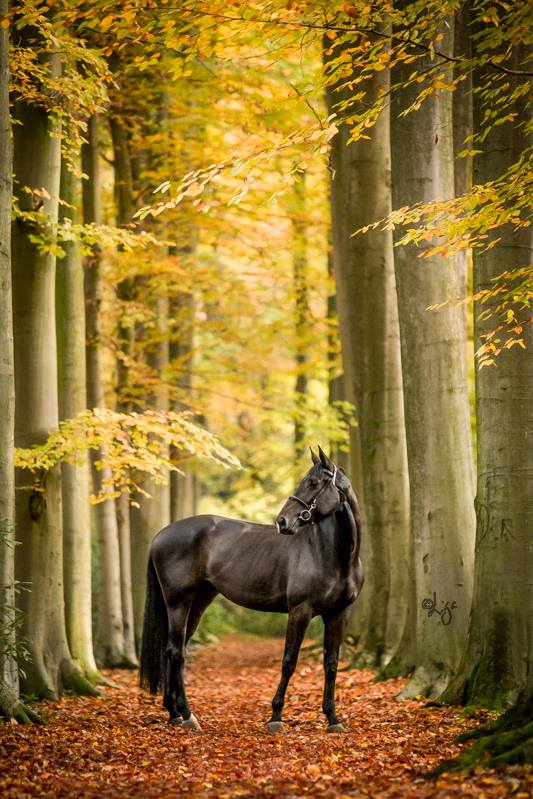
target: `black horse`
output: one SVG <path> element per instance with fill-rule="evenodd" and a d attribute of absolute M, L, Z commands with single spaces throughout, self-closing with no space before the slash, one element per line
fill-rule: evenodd
<path fill-rule="evenodd" d="M 300 647 L 310 619 L 320 614 L 324 622 L 324 662 L 325 678 L 323 710 L 328 720 L 328 732 L 344 730 L 335 713 L 334 692 L 340 645 L 350 607 L 357 597 L 363 584 L 362 564 L 359 557 L 361 526 L 358 503 L 349 479 L 319 448 L 320 459 L 312 452 L 313 466 L 284 505 L 274 527 L 209 515 L 197 516 L 170 524 L 156 535 L 152 543 L 148 563 L 147 590 L 141 657 L 141 686 L 155 693 L 162 683 L 165 707 L 170 714 L 170 722 L 194 729 L 200 728 L 188 705 L 183 674 L 186 645 L 196 629 L 204 611 L 218 593 L 241 606 L 257 610 L 289 613 L 280 682 L 272 703 L 273 712 L 267 728 L 272 732 L 282 731 L 282 711 L 287 685 L 296 665 Z"/>

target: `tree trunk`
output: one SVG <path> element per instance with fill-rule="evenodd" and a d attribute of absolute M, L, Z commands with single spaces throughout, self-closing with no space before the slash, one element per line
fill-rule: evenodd
<path fill-rule="evenodd" d="M 334 407 L 336 402 L 342 402 L 346 401 L 346 393 L 344 383 L 344 377 L 343 373 L 338 374 L 337 361 L 338 357 L 336 344 L 337 336 L 332 327 L 329 327 L 331 331 L 328 336 L 328 402 L 330 407 Z M 346 472 L 350 471 L 350 462 L 349 447 L 345 451 L 339 447 L 336 441 L 330 441 L 330 449 L 331 457 L 337 465 L 343 468 Z M 336 317 L 336 304 L 335 291 L 328 296 L 328 318 L 330 326 L 332 326 Z M 332 259 L 328 256 L 328 274 L 331 278 L 333 269 Z"/>
<path fill-rule="evenodd" d="M 416 603 L 417 669 L 403 696 L 438 695 L 457 669 L 465 641 L 471 598 L 474 526 L 473 495 L 473 465 L 466 371 L 466 329 L 464 311 L 453 305 L 438 312 L 426 312 L 427 305 L 460 295 L 466 286 L 464 270 L 454 257 L 434 256 L 421 260 L 419 250 L 409 246 L 396 249 L 395 263 L 400 322 L 411 505 L 411 527 L 414 550 L 416 585 Z M 424 101 L 419 111 L 400 118 L 398 113 L 414 100 L 419 89 L 417 84 L 392 96 L 392 123 L 393 207 L 450 198 L 454 191 L 452 124 L 452 99 L 449 92 L 437 91 Z M 453 25 L 450 19 L 450 27 L 443 25 L 440 49 L 453 53 Z M 395 67 L 394 83 L 407 79 L 412 71 L 412 64 Z M 432 63 L 419 62 L 421 71 Z"/>
<path fill-rule="evenodd" d="M 102 666 L 115 666 L 130 660 L 134 654 L 133 644 L 131 653 L 126 644 L 124 630 L 127 618 L 122 609 L 121 585 L 120 550 L 114 499 L 93 506 L 98 548 L 98 581 L 95 648 L 98 661 Z M 86 353 L 88 407 L 101 408 L 105 407 L 101 354 L 100 311 L 102 299 L 101 254 L 99 246 L 95 244 L 84 262 L 87 348 Z M 89 178 L 82 183 L 84 223 L 100 223 L 100 189 L 98 151 L 99 143 L 99 120 L 94 116 L 89 122 L 88 143 L 82 146 L 82 168 Z M 101 452 L 91 452 L 91 469 L 94 494 L 98 494 L 111 476 L 109 469 L 98 470 L 95 463 L 103 457 Z M 131 641 L 133 642 L 133 624 L 131 624 Z"/>
<path fill-rule="evenodd" d="M 135 549 L 132 545 L 132 534 L 130 497 L 128 493 L 122 493 L 116 502 L 116 514 L 120 544 L 121 560 L 124 567 L 121 571 L 121 586 L 124 620 L 125 643 L 129 652 L 136 652 L 135 643 L 137 622 L 135 597 L 137 589 L 135 582 L 136 569 L 132 559 Z M 118 226 L 131 224 L 134 210 L 133 195 L 133 175 L 127 131 L 123 121 L 119 115 L 111 114 L 110 125 L 114 157 L 114 174 L 115 200 Z M 121 318 L 118 325 L 118 336 L 120 352 L 117 362 L 117 409 L 123 412 L 131 412 L 130 383 L 130 362 L 133 357 L 134 337 L 134 325 Z M 124 303 L 131 300 L 133 287 L 131 279 L 123 279 L 117 287 L 117 298 Z M 142 583 L 146 582 L 144 573 Z"/>
<path fill-rule="evenodd" d="M 528 689 L 531 696 L 531 664 L 533 657 L 533 550 L 531 544 L 533 517 L 531 490 L 533 482 L 533 451 L 531 447 L 531 399 L 533 395 L 533 331 L 526 321 L 523 332 L 526 351 L 517 346 L 500 353 L 495 364 L 476 370 L 478 474 L 476 504 L 477 525 L 474 594 L 467 649 L 458 677 L 444 694 L 444 699 L 501 708 L 515 700 L 519 692 Z M 513 109 L 516 115 L 512 122 L 492 127 L 474 159 L 475 184 L 481 184 L 496 179 L 531 146 L 531 135 L 526 135 L 524 127 L 528 120 L 526 101 L 522 98 Z M 517 231 L 509 227 L 498 229 L 488 237 L 500 240 L 493 248 L 474 249 L 474 293 L 494 287 L 494 280 L 505 271 L 532 263 L 532 227 Z M 486 317 L 488 311 L 494 312 L 501 299 L 498 295 L 474 307 L 476 349 L 485 342 L 483 336 L 496 327 L 499 322 L 497 315 Z M 516 46 L 512 61 L 505 63 L 511 68 L 523 71 L 527 56 L 525 49 Z M 475 107 L 475 120 L 479 130 L 483 109 Z M 527 311 L 514 307 L 517 317 L 527 317 Z M 475 74 L 474 79 L 482 85 L 488 76 Z"/>
<path fill-rule="evenodd" d="M 192 357 L 194 340 L 193 338 L 194 300 L 192 292 L 184 292 L 170 299 L 170 317 L 176 326 L 170 336 L 169 345 L 169 354 L 171 366 L 174 362 L 180 371 L 180 376 L 176 382 L 180 393 L 174 396 L 171 403 L 174 412 L 181 412 L 185 407 L 181 400 L 181 395 L 190 393 L 192 378 Z M 176 472 L 171 473 L 170 494 L 170 519 L 174 521 L 196 514 L 197 498 L 196 476 L 193 471 L 185 467 L 183 475 Z M 180 452 L 172 447 L 173 458 L 179 462 Z M 194 244 L 183 250 L 183 254 L 191 254 L 194 250 Z"/>
<path fill-rule="evenodd" d="M 146 570 L 150 544 L 155 534 L 170 522 L 170 485 L 159 483 L 149 479 L 143 481 L 143 487 L 150 496 L 139 496 L 138 507 L 131 508 L 131 559 L 135 637 L 139 648 L 142 637 L 146 584 Z M 148 399 L 150 406 L 165 412 L 169 409 L 169 399 L 167 383 L 167 373 L 169 360 L 168 327 L 169 304 L 167 292 L 161 288 L 155 301 L 154 308 L 157 328 L 156 339 L 147 352 L 148 361 L 157 381 L 155 390 Z"/>
<path fill-rule="evenodd" d="M 361 557 L 364 565 L 369 561 L 369 544 L 366 534 L 366 521 L 364 515 L 364 505 L 360 439 L 359 428 L 355 426 L 349 429 L 348 451 L 344 452 L 330 442 L 331 456 L 335 463 L 346 471 L 354 487 L 361 509 L 363 533 L 361 548 Z M 345 377 L 344 371 L 337 376 L 335 365 L 337 358 L 336 348 L 337 336 L 334 332 L 330 332 L 328 339 L 328 397 L 330 406 L 335 402 L 348 400 L 354 405 L 354 397 L 349 395 L 350 388 Z M 372 593 L 368 588 L 367 578 L 365 575 L 365 591 L 360 595 L 351 615 L 347 631 L 353 643 L 358 646 L 367 624 L 368 606 L 365 598 Z M 328 317 L 332 331 L 334 321 L 337 317 L 336 289 L 328 297 Z M 331 247 L 328 256 L 328 278 L 334 281 L 333 261 Z"/>
<path fill-rule="evenodd" d="M 292 214 L 293 280 L 295 304 L 295 354 L 296 370 L 295 393 L 295 411 L 294 434 L 296 471 L 299 475 L 305 448 L 306 431 L 305 426 L 307 389 L 308 385 L 308 346 L 309 304 L 307 282 L 307 250 L 305 212 L 305 172 L 294 186 L 294 192 Z"/>
<path fill-rule="evenodd" d="M 351 385 L 350 392 L 355 398 L 360 435 L 367 532 L 366 536 L 370 557 L 365 569 L 371 580 L 365 585 L 366 600 L 373 613 L 368 614 L 363 644 L 366 655 L 373 665 L 385 664 L 395 651 L 401 635 L 406 611 L 405 584 L 409 569 L 408 487 L 399 336 L 391 233 L 378 231 L 352 238 L 351 234 L 360 227 L 385 216 L 390 212 L 390 159 L 389 116 L 386 107 L 371 132 L 371 140 L 348 143 L 349 129 L 344 125 L 332 141 L 332 178 L 331 193 L 333 236 L 333 257 L 337 287 L 337 299 L 345 376 Z M 390 86 L 388 70 L 375 74 L 367 85 L 368 97 L 375 99 Z M 329 88 L 327 96 L 330 111 L 334 110 L 335 103 L 350 96 L 345 88 L 341 93 Z"/>
<path fill-rule="evenodd" d="M 43 475 L 37 489 L 31 475 L 19 469 L 17 476 L 16 527 L 21 546 L 17 548 L 16 561 L 17 579 L 29 584 L 29 589 L 20 595 L 20 607 L 24 614 L 22 634 L 27 640 L 31 658 L 25 667 L 24 690 L 42 697 L 55 698 L 62 689 L 95 693 L 71 657 L 67 641 L 64 610 L 61 484 L 60 468 L 56 467 Z M 35 229 L 30 223 L 17 220 L 12 229 L 14 337 L 16 397 L 15 444 L 24 447 L 42 443 L 58 424 L 58 403 L 55 310 L 55 258 L 53 254 L 41 252 L 30 239 Z M 35 210 L 40 203 L 50 225 L 57 224 L 60 171 L 60 129 L 42 108 L 19 101 L 13 110 L 17 123 L 14 127 L 14 168 L 19 203 L 22 210 Z M 59 55 L 50 55 L 49 68 L 57 76 L 60 70 Z M 42 199 L 23 191 L 23 187 L 46 190 L 48 196 Z M 19 34 L 23 45 L 28 28 Z"/>
<path fill-rule="evenodd" d="M 0 31 L 0 318 L 2 322 L 0 329 L 0 563 L 0 716 L 22 722 L 36 719 L 32 711 L 28 710 L 19 699 L 19 677 L 16 653 L 15 571 L 15 479 L 13 455 L 14 449 L 15 393 L 12 304 L 11 261 L 11 219 L 13 184 L 12 177 L 13 165 L 11 141 L 9 95 L 9 30 L 2 27 Z M 9 9 L 7 0 L 0 0 L 0 16 L 6 18 Z"/>
<path fill-rule="evenodd" d="M 93 653 L 92 630 L 90 501 L 88 458 L 84 456 L 78 464 L 62 464 L 62 476 L 65 609 L 67 632 L 71 653 L 80 663 L 87 677 L 95 679 L 98 675 Z M 85 317 L 84 276 L 79 241 L 64 242 L 65 256 L 58 261 L 56 280 L 56 319 L 58 350 L 59 419 L 72 419 L 87 408 L 87 395 L 85 353 Z M 60 195 L 64 203 L 60 215 L 61 221 L 77 222 L 77 179 L 66 163 L 62 163 Z"/>

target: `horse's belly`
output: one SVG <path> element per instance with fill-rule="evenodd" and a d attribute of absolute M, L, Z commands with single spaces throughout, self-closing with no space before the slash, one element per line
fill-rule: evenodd
<path fill-rule="evenodd" d="M 240 606 L 251 610 L 267 612 L 279 612 L 284 613 L 288 612 L 286 597 L 282 596 L 275 597 L 271 596 L 267 597 L 257 594 L 255 596 L 248 591 L 241 594 L 236 590 L 226 586 L 223 590 L 219 588 L 220 593 L 229 600 Z"/>

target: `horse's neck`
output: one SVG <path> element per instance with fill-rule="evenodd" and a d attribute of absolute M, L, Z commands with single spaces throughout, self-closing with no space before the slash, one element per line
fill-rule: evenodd
<path fill-rule="evenodd" d="M 333 569 L 340 568 L 341 574 L 348 575 L 358 556 L 358 538 L 356 524 L 350 507 L 345 504 L 344 508 L 331 516 L 324 519 L 312 528 L 312 534 L 315 540 L 315 545 L 320 552 L 325 567 L 327 563 Z"/>

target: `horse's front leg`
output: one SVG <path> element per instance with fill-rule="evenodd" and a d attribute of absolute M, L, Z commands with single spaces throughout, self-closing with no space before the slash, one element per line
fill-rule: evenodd
<path fill-rule="evenodd" d="M 349 613 L 347 609 L 332 617 L 323 617 L 325 626 L 324 633 L 324 665 L 325 679 L 322 709 L 328 720 L 328 732 L 342 732 L 346 729 L 339 721 L 336 714 L 335 701 L 335 686 L 340 646 Z"/>
<path fill-rule="evenodd" d="M 308 625 L 311 618 L 311 609 L 305 602 L 289 611 L 284 653 L 282 663 L 281 678 L 272 703 L 272 716 L 267 725 L 270 732 L 279 732 L 283 731 L 282 713 L 287 685 L 296 667 L 299 651 Z"/>

